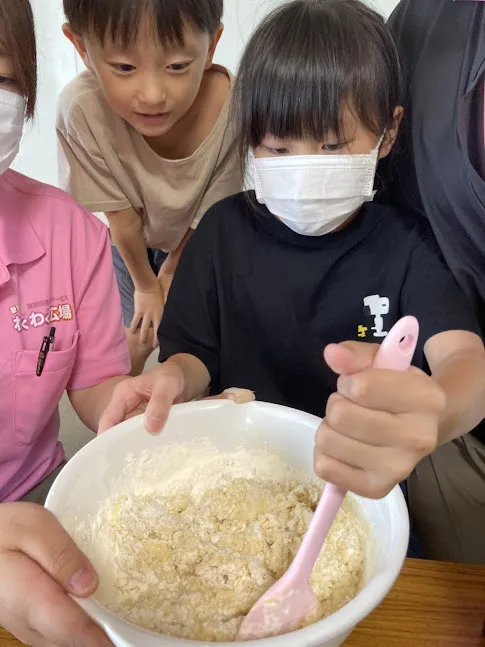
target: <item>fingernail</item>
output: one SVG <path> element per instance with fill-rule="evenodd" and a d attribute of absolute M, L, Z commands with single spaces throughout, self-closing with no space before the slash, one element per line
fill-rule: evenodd
<path fill-rule="evenodd" d="M 352 377 L 345 375 L 341 375 L 338 380 L 338 384 L 337 389 L 340 394 L 346 396 L 350 396 L 352 384 Z"/>
<path fill-rule="evenodd" d="M 145 426 L 147 430 L 151 433 L 156 433 L 160 430 L 161 422 L 162 422 L 160 418 L 157 418 L 153 416 L 147 417 L 146 413 L 144 417 L 145 419 Z"/>
<path fill-rule="evenodd" d="M 96 578 L 94 574 L 89 570 L 81 569 L 70 579 L 68 585 L 74 594 L 78 595 L 82 595 L 93 589 L 96 584 Z"/>

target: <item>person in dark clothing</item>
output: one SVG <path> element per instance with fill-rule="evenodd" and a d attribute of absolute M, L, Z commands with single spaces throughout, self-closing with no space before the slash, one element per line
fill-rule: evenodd
<path fill-rule="evenodd" d="M 384 195 L 395 203 L 426 215 L 448 264 L 457 280 L 474 302 L 482 327 L 485 331 L 485 149 L 484 126 L 485 60 L 485 2 L 477 1 L 429 0 L 401 0 L 388 22 L 399 48 L 407 77 L 407 97 L 405 114 L 398 141 L 388 163 L 388 173 L 384 173 Z"/>
<path fill-rule="evenodd" d="M 484 124 L 485 64 L 485 2 L 442 0 L 402 0 L 390 18 L 389 25 L 399 48 L 407 77 L 407 100 L 399 139 L 389 159 L 382 162 L 380 172 L 384 187 L 378 200 L 427 217 L 451 272 L 473 303 L 483 335 L 485 331 L 485 147 Z M 485 563 L 485 447 L 483 434 L 475 433 L 466 435 L 439 448 L 433 455 L 418 466 L 408 482 L 408 494 L 416 528 L 424 542 L 426 556 L 445 560 Z"/>

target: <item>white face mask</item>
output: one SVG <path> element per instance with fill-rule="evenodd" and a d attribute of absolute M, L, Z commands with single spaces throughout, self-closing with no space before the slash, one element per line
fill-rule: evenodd
<path fill-rule="evenodd" d="M 0 90 L 0 176 L 10 167 L 18 152 L 23 130 L 25 114 L 26 103 L 24 98 L 18 95 L 8 91 Z"/>
<path fill-rule="evenodd" d="M 330 233 L 342 225 L 364 202 L 372 201 L 375 195 L 374 182 L 380 146 L 383 138 L 370 154 L 354 155 L 333 155 L 287 156 L 253 159 L 255 189 L 258 201 L 263 204 L 288 227 L 297 233 L 309 236 L 318 236 Z"/>

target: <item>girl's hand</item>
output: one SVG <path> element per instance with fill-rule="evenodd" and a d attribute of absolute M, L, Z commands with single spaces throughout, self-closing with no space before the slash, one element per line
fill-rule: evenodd
<path fill-rule="evenodd" d="M 156 280 L 153 287 L 150 291 L 135 291 L 134 296 L 135 315 L 132 323 L 131 330 L 132 334 L 136 334 L 140 323 L 142 323 L 140 333 L 140 343 L 144 345 L 149 341 L 149 337 L 152 337 L 153 348 L 158 348 L 158 340 L 157 336 L 163 313 L 165 302 L 164 295 L 160 283 Z"/>
<path fill-rule="evenodd" d="M 145 415 L 145 428 L 152 433 L 160 433 L 165 425 L 171 408 L 173 404 L 185 401 L 184 390 L 186 385 L 184 373 L 176 363 L 168 360 L 147 373 L 137 377 L 124 380 L 115 387 L 110 403 L 101 418 L 99 425 L 98 434 L 102 434 L 123 421 L 141 414 Z M 232 400 L 238 404 L 253 401 L 255 397 L 254 392 L 243 389 L 232 388 L 219 395 L 208 399 L 227 399 Z"/>
<path fill-rule="evenodd" d="M 103 433 L 125 420 L 144 413 L 145 417 L 145 427 L 152 433 L 159 433 L 164 427 L 173 404 L 182 400 L 185 386 L 185 379 L 183 371 L 173 362 L 167 361 L 141 376 L 125 380 L 115 387 L 111 401 L 100 419 L 98 434 Z"/>
<path fill-rule="evenodd" d="M 113 645 L 101 630 L 67 594 L 83 598 L 92 594 L 97 586 L 97 578 L 94 569 L 53 515 L 43 508 L 32 504 L 18 503 L 14 504 L 0 504 L 0 571 L 1 575 L 0 602 L 0 624 L 26 644 L 37 647 L 108 647 Z"/>
<path fill-rule="evenodd" d="M 365 497 L 377 499 L 385 496 L 398 484 L 408 477 L 418 462 L 436 449 L 439 436 L 439 426 L 445 410 L 446 400 L 443 390 L 432 378 L 414 367 L 405 372 L 373 369 L 372 364 L 379 346 L 364 343 L 348 342 L 343 344 L 327 346 L 323 355 L 330 368 L 340 375 L 337 385 L 337 392 L 329 398 L 325 417 L 316 434 L 315 459 L 315 470 L 320 477 L 340 487 Z"/>

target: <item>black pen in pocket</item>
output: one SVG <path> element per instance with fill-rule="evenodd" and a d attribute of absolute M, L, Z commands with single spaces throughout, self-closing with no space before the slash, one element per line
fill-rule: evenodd
<path fill-rule="evenodd" d="M 56 328 L 51 326 L 49 336 L 44 337 L 39 354 L 36 373 L 37 377 L 39 377 L 42 375 L 45 365 L 48 353 L 52 349 L 55 339 Z"/>

